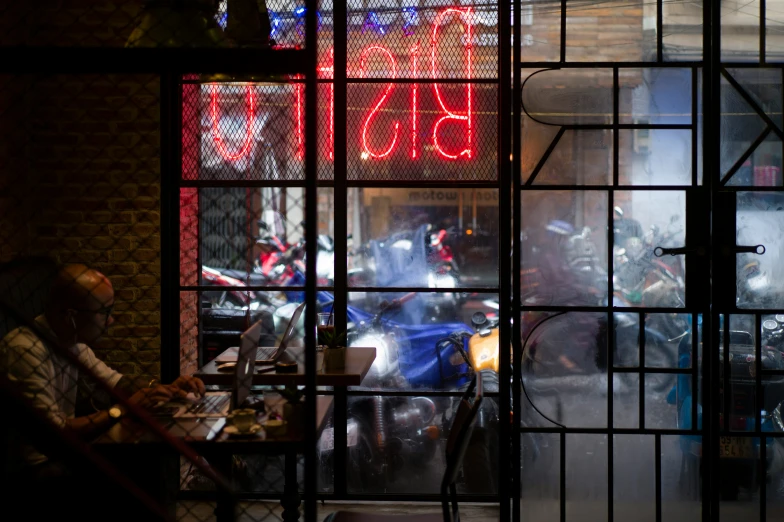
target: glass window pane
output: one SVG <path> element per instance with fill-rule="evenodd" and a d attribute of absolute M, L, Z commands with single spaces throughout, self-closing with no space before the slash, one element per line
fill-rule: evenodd
<path fill-rule="evenodd" d="M 691 342 L 689 334 L 691 330 L 691 316 L 687 314 L 663 313 L 652 313 L 646 314 L 645 327 L 645 366 L 649 368 L 687 368 L 691 367 L 690 357 L 692 350 Z M 683 354 L 689 357 L 680 358 Z"/>
<path fill-rule="evenodd" d="M 656 518 L 655 458 L 654 437 L 649 435 L 616 435 L 613 439 L 613 516 L 623 520 L 633 520 L 641 522 L 654 522 Z"/>
<path fill-rule="evenodd" d="M 782 214 L 779 210 L 784 204 L 781 194 L 770 192 L 765 193 L 741 192 L 737 194 L 736 227 L 736 245 L 764 245 L 766 254 L 738 253 L 736 259 L 737 283 L 737 300 L 739 308 L 784 308 L 784 276 L 781 257 L 784 246 Z"/>
<path fill-rule="evenodd" d="M 535 520 L 545 522 L 560 522 L 560 438 L 566 434 L 534 433 L 522 433 L 521 438 L 521 449 L 523 457 L 523 463 L 521 471 L 521 519 L 526 520 Z"/>
<path fill-rule="evenodd" d="M 721 82 L 721 95 L 720 136 L 721 147 L 720 156 L 720 178 L 723 179 L 734 165 L 740 160 L 754 142 L 762 133 L 767 125 L 741 95 L 723 76 Z M 736 175 L 744 176 L 743 172 L 737 171 Z M 750 166 L 751 165 L 742 165 L 741 170 Z"/>
<path fill-rule="evenodd" d="M 701 436 L 683 435 L 678 436 L 668 435 L 661 437 L 661 480 L 662 502 L 662 520 L 672 520 L 695 521 L 701 520 L 701 469 L 700 465 L 701 457 Z"/>
<path fill-rule="evenodd" d="M 620 154 L 619 161 L 619 185 L 692 185 L 692 155 L 693 149 L 692 130 L 634 129 L 632 130 L 620 130 L 619 141 Z"/>
<path fill-rule="evenodd" d="M 654 253 L 657 247 L 669 248 L 683 246 L 685 235 L 684 217 L 685 211 L 685 193 L 673 191 L 619 191 L 615 193 L 614 237 L 613 287 L 616 306 L 681 307 L 685 306 L 684 256 L 668 256 L 656 257 Z"/>
<path fill-rule="evenodd" d="M 566 518 L 567 522 L 606 520 L 608 515 L 607 505 L 608 497 L 608 476 L 607 435 L 566 434 Z"/>
<path fill-rule="evenodd" d="M 497 176 L 497 85 L 451 84 L 352 83 L 348 85 L 347 144 L 348 179 L 370 181 L 494 181 Z"/>
<path fill-rule="evenodd" d="M 720 3 L 721 17 L 721 61 L 759 61 L 759 53 L 760 9 L 760 0 L 725 0 Z"/>
<path fill-rule="evenodd" d="M 394 188 L 349 188 L 348 199 L 351 248 L 349 263 L 349 286 L 362 287 L 409 287 L 428 288 L 487 287 L 494 288 L 498 286 L 498 191 L 493 189 Z"/>
<path fill-rule="evenodd" d="M 523 70 L 522 107 L 525 114 L 536 121 L 551 125 L 612 125 L 613 109 L 613 74 L 611 69 L 571 69 Z"/>
<path fill-rule="evenodd" d="M 422 389 L 457 390 L 468 382 L 472 372 L 471 367 L 498 371 L 498 294 L 483 294 L 471 295 L 463 303 L 457 300 L 454 293 L 423 292 L 406 294 L 393 292 L 351 292 L 348 296 L 349 346 L 375 347 L 377 352 L 375 362 L 359 389 Z M 484 337 L 476 333 L 481 329 L 489 329 L 490 335 Z M 470 359 L 471 366 L 466 361 L 461 348 Z"/>
<path fill-rule="evenodd" d="M 533 312 L 524 312 L 521 318 L 523 326 L 523 364 L 524 384 L 528 398 L 545 417 L 543 420 L 552 420 L 569 427 L 607 427 L 607 316 L 602 313 L 572 312 L 560 314 Z"/>
<path fill-rule="evenodd" d="M 577 185 L 607 185 L 612 183 L 612 168 L 613 130 L 567 130 L 560 139 L 533 182 L 534 185 L 552 185 L 556 184 Z"/>
<path fill-rule="evenodd" d="M 602 191 L 547 191 L 525 190 L 522 194 L 522 212 L 521 271 L 523 304 L 600 306 L 607 299 L 606 282 L 607 251 L 606 238 L 607 214 L 607 193 Z"/>
<path fill-rule="evenodd" d="M 691 85 L 692 73 L 691 69 L 662 68 L 628 69 L 624 68 L 619 70 L 619 84 L 621 91 L 619 106 L 620 123 L 625 124 L 635 123 L 666 124 L 690 124 L 692 108 Z"/>
<path fill-rule="evenodd" d="M 391 0 L 369 0 L 364 7 L 361 1 L 348 2 L 348 78 L 363 78 L 375 67 L 373 63 L 382 53 L 386 56 L 385 73 L 391 73 L 390 64 L 394 63 L 398 78 L 430 78 L 433 73 L 432 57 L 436 56 L 435 77 L 465 78 L 470 64 L 470 78 L 497 78 L 498 8 L 491 3 L 478 3 L 474 5 L 460 5 L 456 2 L 402 2 Z"/>
<path fill-rule="evenodd" d="M 560 56 L 560 34 L 561 30 L 560 19 L 560 5 L 550 2 L 543 2 L 535 0 L 524 0 L 520 2 L 521 8 L 522 46 L 521 51 L 522 61 L 557 61 Z"/>
<path fill-rule="evenodd" d="M 201 83 L 197 80 L 185 80 L 183 87 L 183 179 L 241 180 L 245 179 L 304 180 L 304 166 L 300 140 L 304 130 L 301 110 L 304 99 L 300 83 L 241 84 L 237 83 Z"/>
<path fill-rule="evenodd" d="M 566 57 L 567 61 L 604 61 L 611 62 L 656 60 L 655 31 L 646 30 L 644 18 L 652 15 L 646 7 L 647 3 L 624 0 L 609 0 L 597 5 L 592 2 L 567 2 L 566 45 L 567 43 Z"/>
<path fill-rule="evenodd" d="M 663 42 L 664 60 L 669 61 L 692 60 L 697 61 L 701 60 L 703 55 L 702 51 L 703 37 L 702 31 L 703 15 L 703 1 L 677 2 L 670 2 L 664 1 L 662 5 L 663 10 L 663 31 L 662 38 Z"/>

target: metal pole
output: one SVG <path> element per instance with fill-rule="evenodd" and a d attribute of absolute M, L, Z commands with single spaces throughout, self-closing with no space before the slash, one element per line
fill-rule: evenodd
<path fill-rule="evenodd" d="M 306 0 L 305 29 L 306 66 L 305 77 L 305 170 L 306 188 L 305 201 L 306 239 L 305 332 L 305 438 L 304 458 L 305 462 L 304 491 L 312 493 L 305 495 L 305 522 L 315 522 L 317 517 L 315 493 L 317 487 L 316 418 L 316 341 L 315 337 L 316 319 L 316 295 L 317 225 L 318 221 L 317 202 L 317 77 L 316 72 L 318 47 L 317 42 L 317 0 Z"/>

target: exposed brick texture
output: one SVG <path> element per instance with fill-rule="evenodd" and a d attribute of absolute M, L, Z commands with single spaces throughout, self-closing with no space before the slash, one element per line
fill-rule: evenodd
<path fill-rule="evenodd" d="M 0 187 L 4 197 L 0 200 L 1 260 L 6 261 L 20 255 L 48 255 L 63 263 L 84 263 L 104 272 L 116 288 L 115 322 L 95 349 L 98 355 L 126 374 L 158 376 L 160 371 L 160 221 L 159 82 L 152 76 L 91 75 L 5 76 L 0 89 Z"/>

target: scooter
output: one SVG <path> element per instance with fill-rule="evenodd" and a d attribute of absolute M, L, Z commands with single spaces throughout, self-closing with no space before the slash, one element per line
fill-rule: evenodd
<path fill-rule="evenodd" d="M 441 430 L 438 424 L 439 410 L 435 401 L 427 397 L 393 397 L 378 395 L 358 397 L 349 403 L 347 435 L 350 489 L 364 491 L 384 490 L 396 482 L 404 468 L 414 473 L 422 471 L 437 452 Z M 450 350 L 444 347 L 439 353 L 437 369 L 431 353 L 437 337 L 466 326 L 461 324 L 417 326 L 406 325 L 383 317 L 394 313 L 419 297 L 414 292 L 397 299 L 382 303 L 378 312 L 372 315 L 352 307 L 348 308 L 348 344 L 355 346 L 374 346 L 377 351 L 376 358 L 363 383 L 363 387 L 374 389 L 431 387 L 433 374 L 459 373 L 465 366 L 459 364 L 457 370 L 448 362 L 444 365 L 441 357 Z M 328 470 L 333 466 L 333 426 L 325 430 L 319 445 L 319 451 L 323 469 Z M 326 292 L 319 292 L 320 308 L 325 309 L 331 305 Z"/>
<path fill-rule="evenodd" d="M 445 242 L 448 234 L 447 230 L 433 231 L 432 226 L 428 224 L 411 231 L 400 232 L 382 239 L 373 239 L 365 246 L 356 250 L 354 254 L 358 266 L 351 271 L 349 282 L 355 286 L 398 287 L 402 286 L 419 287 L 423 289 L 447 289 L 452 291 L 426 294 L 425 301 L 427 308 L 426 321 L 435 322 L 456 316 L 467 295 L 456 290 L 460 285 L 460 274 L 450 247 Z M 379 295 L 365 295 L 366 307 L 373 308 L 384 298 Z"/>
<path fill-rule="evenodd" d="M 758 467 L 761 441 L 759 437 L 742 437 L 743 433 L 754 430 L 759 415 L 762 432 L 784 431 L 781 419 L 784 376 L 768 374 L 762 376 L 764 403 L 759 405 L 755 400 L 756 380 L 756 360 L 753 336 L 749 332 L 731 329 L 729 338 L 730 390 L 724 390 L 725 354 L 724 331 L 720 324 L 718 356 L 720 387 L 719 405 L 720 409 L 719 426 L 731 432 L 738 432 L 738 436 L 721 436 L 718 441 L 720 461 L 719 478 L 720 495 L 723 500 L 736 500 L 741 489 L 753 492 L 760 488 Z M 702 438 L 697 435 L 683 435 L 679 438 L 682 457 L 680 481 L 687 487 L 702 490 Z M 668 403 L 676 406 L 678 429 L 692 429 L 694 401 L 691 375 L 679 375 L 675 386 L 668 397 Z M 766 438 L 766 476 L 771 477 L 784 471 L 784 441 L 780 438 Z M 784 355 L 780 349 L 766 345 L 763 338 L 761 366 L 763 370 L 784 370 Z M 681 337 L 678 349 L 679 368 L 692 368 L 692 331 Z M 701 404 L 696 404 L 697 429 L 703 428 L 703 413 Z M 724 418 L 724 401 L 730 401 L 729 418 Z M 697 386 L 703 385 L 701 374 Z M 697 322 L 701 329 L 701 316 Z"/>

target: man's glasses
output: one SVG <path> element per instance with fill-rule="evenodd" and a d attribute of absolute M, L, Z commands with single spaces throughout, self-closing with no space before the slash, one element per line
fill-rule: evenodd
<path fill-rule="evenodd" d="M 78 309 L 72 308 L 72 310 L 79 312 L 85 313 L 100 314 L 104 315 L 107 321 L 112 312 L 115 304 L 109 306 L 91 310 L 83 309 Z"/>

